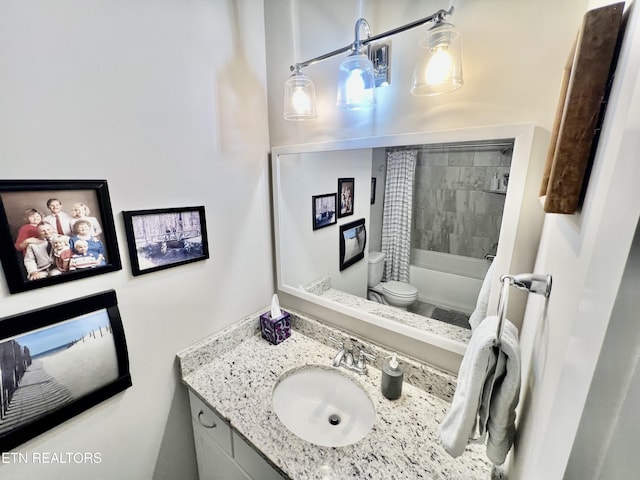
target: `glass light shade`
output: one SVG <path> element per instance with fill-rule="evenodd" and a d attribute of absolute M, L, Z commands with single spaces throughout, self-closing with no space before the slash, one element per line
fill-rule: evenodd
<path fill-rule="evenodd" d="M 296 70 L 285 82 L 284 103 L 284 118 L 287 120 L 308 120 L 317 118 L 315 88 L 313 82 L 310 78 Z"/>
<path fill-rule="evenodd" d="M 420 47 L 424 50 L 416 66 L 413 77 L 411 89 L 412 94 L 418 96 L 436 95 L 453 91 L 463 86 L 462 63 L 462 43 L 461 34 L 449 23 L 439 23 L 428 31 L 426 35 L 419 43 Z"/>
<path fill-rule="evenodd" d="M 372 108 L 375 104 L 375 87 L 374 68 L 372 63 L 366 55 L 354 53 L 348 56 L 342 63 L 339 68 L 337 103 L 338 108 L 345 110 L 356 110 Z"/>

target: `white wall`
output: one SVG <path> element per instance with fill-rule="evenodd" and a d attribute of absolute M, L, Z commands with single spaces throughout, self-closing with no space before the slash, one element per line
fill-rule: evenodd
<path fill-rule="evenodd" d="M 24 293 L 9 295 L 4 279 L 0 281 L 0 317 L 110 289 L 116 290 L 128 345 L 133 387 L 14 450 L 18 452 L 101 452 L 102 463 L 96 465 L 0 463 L 0 476 L 4 479 L 36 478 L 59 479 L 193 479 L 197 477 L 186 394 L 177 377 L 175 352 L 268 304 L 273 289 L 267 153 L 268 139 L 262 2 L 258 0 L 104 1 L 85 2 L 32 0 L 28 2 L 6 1 L 0 4 L 0 145 L 3 179 L 108 179 L 123 270 Z M 211 256 L 209 260 L 133 278 L 128 260 L 121 210 L 205 205 Z"/>
<path fill-rule="evenodd" d="M 524 385 L 519 414 L 519 431 L 514 454 L 511 460 L 511 479 L 544 480 L 552 478 L 585 478 L 571 476 L 563 477 L 572 449 L 592 382 L 604 382 L 603 378 L 594 375 L 600 354 L 603 362 L 624 354 L 624 346 L 618 346 L 622 351 L 607 351 L 602 349 L 608 325 L 614 311 L 622 277 L 640 212 L 640 204 L 635 200 L 640 174 L 638 160 L 640 135 L 640 82 L 637 77 L 640 66 L 640 10 L 633 4 L 602 131 L 583 207 L 576 215 L 546 215 L 535 271 L 553 275 L 553 288 L 547 305 L 539 298 L 530 297 L 522 332 Z M 586 445 L 580 439 L 572 455 L 575 462 L 591 454 Z M 637 443 L 638 432 L 622 431 L 620 442 Z M 586 410 L 584 414 L 610 414 L 609 409 L 602 411 Z M 608 371 L 599 375 L 618 375 L 617 371 Z M 607 417 L 612 424 L 620 420 L 615 417 Z"/>
<path fill-rule="evenodd" d="M 285 283 L 295 287 L 307 285 L 325 275 L 329 275 L 333 288 L 366 298 L 367 280 L 367 265 L 366 258 L 341 271 L 339 267 L 339 226 L 364 217 L 368 237 L 370 228 L 369 217 L 370 203 L 371 149 L 357 149 L 359 150 L 280 155 L 280 168 L 281 192 L 279 205 L 280 210 L 281 244 L 284 254 L 282 261 L 282 275 Z M 312 230 L 312 196 L 333 193 L 338 193 L 338 209 L 339 205 L 338 178 L 354 178 L 354 190 L 353 215 L 335 219 L 337 224 Z"/>
<path fill-rule="evenodd" d="M 635 314 L 640 307 L 637 288 L 640 284 L 640 224 L 638 224 L 617 297 L 587 399 L 564 478 L 574 479 L 595 478 L 634 478 L 640 468 L 640 458 L 636 452 L 636 440 L 640 431 L 640 418 L 637 414 L 637 407 L 640 402 L 640 325 Z"/>

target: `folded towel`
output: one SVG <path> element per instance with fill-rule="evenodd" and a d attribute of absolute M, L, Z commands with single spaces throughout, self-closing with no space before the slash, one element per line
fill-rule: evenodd
<path fill-rule="evenodd" d="M 493 280 L 493 275 L 495 260 L 493 260 L 485 275 L 477 300 L 475 309 L 469 317 L 469 323 L 473 331 L 487 315 L 488 306 L 490 293 Z"/>
<path fill-rule="evenodd" d="M 487 455 L 492 462 L 497 465 L 503 464 L 507 454 L 513 443 L 515 432 L 515 409 L 519 400 L 520 386 L 520 353 L 517 327 L 507 320 L 504 321 L 500 346 L 495 346 L 495 338 L 498 322 L 498 316 L 490 316 L 483 320 L 474 331 L 462 361 L 458 376 L 457 387 L 449 410 L 440 427 L 440 441 L 445 450 L 454 458 L 462 454 L 469 443 L 487 440 Z"/>

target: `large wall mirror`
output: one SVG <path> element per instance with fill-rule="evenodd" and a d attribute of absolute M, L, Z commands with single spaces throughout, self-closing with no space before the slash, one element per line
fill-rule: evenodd
<path fill-rule="evenodd" d="M 295 300 L 298 308 L 321 306 L 326 311 L 347 316 L 366 333 L 368 326 L 392 333 L 394 339 L 408 338 L 462 355 L 471 334 L 467 318 L 474 309 L 489 266 L 493 264 L 488 300 L 489 314 L 497 309 L 500 274 L 532 271 L 543 217 L 537 194 L 549 134 L 531 125 L 522 124 L 365 138 L 273 148 L 272 154 L 277 290 Z M 526 297 L 510 298 L 509 318 L 520 326 Z M 359 259 L 344 269 L 344 259 L 357 254 Z M 364 221 L 364 228 L 347 228 L 356 221 Z M 375 275 L 382 272 L 382 283 Z"/>

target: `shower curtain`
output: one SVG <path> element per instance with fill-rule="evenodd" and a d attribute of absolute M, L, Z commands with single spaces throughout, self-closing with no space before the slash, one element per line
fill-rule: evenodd
<path fill-rule="evenodd" d="M 385 255 L 384 281 L 396 280 L 409 283 L 409 271 L 410 259 L 413 186 L 417 155 L 417 150 L 409 151 L 395 151 L 387 153 L 387 169 L 382 229 L 382 251 Z"/>

